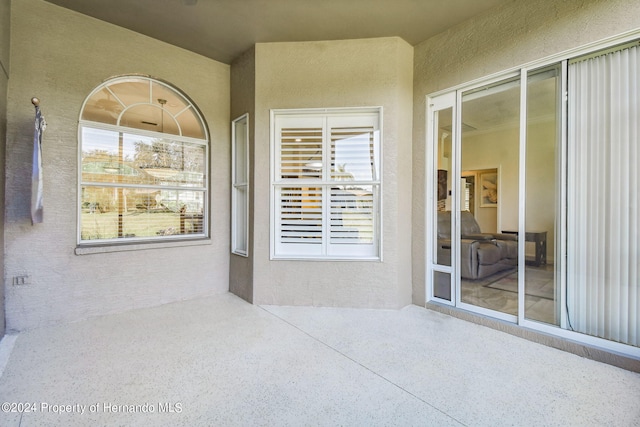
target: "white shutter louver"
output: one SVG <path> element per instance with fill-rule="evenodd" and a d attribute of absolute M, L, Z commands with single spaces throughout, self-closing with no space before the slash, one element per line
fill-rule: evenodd
<path fill-rule="evenodd" d="M 367 111 L 319 111 L 285 113 L 274 116 L 275 164 L 273 175 L 274 201 L 273 251 L 275 257 L 292 258 L 359 258 L 376 259 L 378 255 L 377 222 L 379 184 L 378 180 L 379 138 L 379 109 L 367 109 Z"/>

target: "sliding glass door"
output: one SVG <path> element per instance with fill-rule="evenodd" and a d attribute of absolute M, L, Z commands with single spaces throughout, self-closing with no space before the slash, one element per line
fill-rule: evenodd
<path fill-rule="evenodd" d="M 428 99 L 427 202 L 427 299 L 536 329 L 640 357 L 640 172 L 640 86 L 637 75 L 640 68 L 640 42 L 636 41 L 605 50 L 512 73 Z"/>
<path fill-rule="evenodd" d="M 460 159 L 461 171 L 461 202 L 458 210 L 459 228 L 459 261 L 457 273 L 460 285 L 460 303 L 464 307 L 482 312 L 489 310 L 494 316 L 514 321 L 518 313 L 518 214 L 519 204 L 520 80 L 518 76 L 465 91 L 461 95 Z"/>
<path fill-rule="evenodd" d="M 431 299 L 511 322 L 532 321 L 559 326 L 561 315 L 560 280 L 562 276 L 556 254 L 557 224 L 561 220 L 562 158 L 560 149 L 561 103 L 561 73 L 558 65 L 538 70 L 516 73 L 501 80 L 431 99 L 429 115 L 430 120 L 429 195 L 429 295 Z"/>
<path fill-rule="evenodd" d="M 560 326 L 562 300 L 560 291 L 561 259 L 555 255 L 561 252 L 558 222 L 562 219 L 561 210 L 563 203 L 562 179 L 563 173 L 561 134 L 562 113 L 561 104 L 561 65 L 557 64 L 552 66 L 527 72 L 526 103 L 526 134 L 524 188 L 524 236 L 524 255 L 525 259 L 524 280 L 524 315 L 526 319 Z"/>

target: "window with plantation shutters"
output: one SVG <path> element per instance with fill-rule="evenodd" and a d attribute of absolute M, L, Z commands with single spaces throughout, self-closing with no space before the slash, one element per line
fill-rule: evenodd
<path fill-rule="evenodd" d="M 272 112 L 273 193 L 272 258 L 303 259 L 308 258 L 379 259 L 380 148 L 380 108 L 374 108 L 350 110 L 342 109 L 330 110 L 280 110 Z"/>

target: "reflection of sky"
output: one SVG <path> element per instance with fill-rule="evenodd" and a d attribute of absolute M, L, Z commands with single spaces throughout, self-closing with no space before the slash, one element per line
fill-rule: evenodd
<path fill-rule="evenodd" d="M 90 153 L 97 151 L 107 152 L 109 155 L 118 156 L 119 150 L 119 133 L 114 131 L 84 127 L 83 130 L 83 141 L 82 139 L 83 152 Z M 142 142 L 147 145 L 151 146 L 158 138 L 138 135 L 126 134 L 123 134 L 123 151 L 124 161 L 134 161 L 136 151 L 135 148 L 135 143 Z"/>
<path fill-rule="evenodd" d="M 371 165 L 370 140 L 370 133 L 366 133 L 356 136 L 335 141 L 335 160 L 336 168 L 345 166 L 344 172 L 352 175 L 354 181 L 369 181 L 374 179 L 374 172 Z M 377 155 L 378 144 L 374 142 L 374 155 Z M 377 140 L 377 132 L 374 132 L 374 139 Z"/>
<path fill-rule="evenodd" d="M 119 148 L 119 133 L 115 131 L 106 130 L 83 127 L 83 139 L 82 143 L 84 152 L 103 151 L 108 153 L 109 155 L 118 156 Z M 123 153 L 125 161 L 133 161 L 135 153 L 135 147 L 134 142 L 141 141 L 150 144 L 155 139 L 153 138 L 135 135 L 130 135 L 124 134 L 123 143 Z"/>

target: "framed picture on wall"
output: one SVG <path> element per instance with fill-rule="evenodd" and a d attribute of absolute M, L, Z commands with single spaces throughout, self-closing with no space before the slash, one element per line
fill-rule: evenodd
<path fill-rule="evenodd" d="M 498 174 L 496 169 L 495 171 L 485 172 L 479 174 L 480 196 L 480 207 L 498 207 Z"/>

